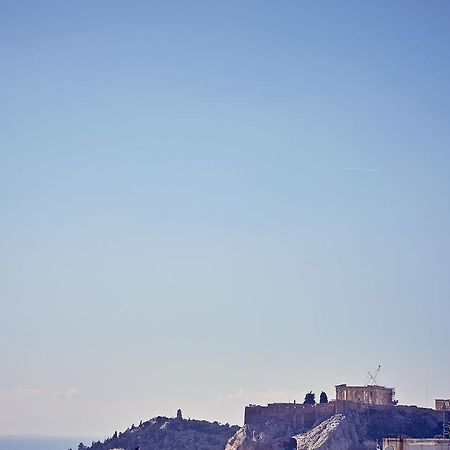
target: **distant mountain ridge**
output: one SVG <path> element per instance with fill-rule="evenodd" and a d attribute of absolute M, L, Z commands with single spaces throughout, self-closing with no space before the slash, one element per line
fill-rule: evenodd
<path fill-rule="evenodd" d="M 156 417 L 137 426 L 133 426 L 122 433 L 115 433 L 103 442 L 95 442 L 89 447 L 77 447 L 81 450 L 110 450 L 114 449 L 135 450 L 223 450 L 231 437 L 238 431 L 239 427 L 202 420 L 183 419 L 180 412 L 178 418 Z"/>

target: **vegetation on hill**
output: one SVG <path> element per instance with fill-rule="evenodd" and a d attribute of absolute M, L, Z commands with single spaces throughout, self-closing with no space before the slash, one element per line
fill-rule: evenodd
<path fill-rule="evenodd" d="M 114 434 L 103 442 L 93 442 L 89 448 L 80 443 L 79 450 L 157 450 L 223 450 L 229 438 L 234 435 L 239 428 L 238 426 L 223 425 L 216 422 L 210 422 L 203 420 L 195 420 L 178 418 L 174 419 L 159 416 L 143 423 L 138 426 L 133 425 L 124 432 Z"/>

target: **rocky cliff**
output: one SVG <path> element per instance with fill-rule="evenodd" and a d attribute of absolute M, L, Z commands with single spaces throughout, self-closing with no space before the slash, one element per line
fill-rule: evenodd
<path fill-rule="evenodd" d="M 295 436 L 297 450 L 349 450 L 354 442 L 358 442 L 358 437 L 356 432 L 354 423 L 342 415 L 336 415 L 321 423 L 310 431 L 304 434 Z"/>
<path fill-rule="evenodd" d="M 442 428 L 441 415 L 436 411 L 429 409 L 404 406 L 380 407 L 373 407 L 353 404 L 348 406 L 346 411 L 315 423 L 308 431 L 303 429 L 298 432 L 293 424 L 279 418 L 271 417 L 264 417 L 241 428 L 228 442 L 225 450 L 365 450 L 375 450 L 377 440 L 381 441 L 383 437 L 398 435 L 421 438 L 434 437 L 440 433 Z"/>

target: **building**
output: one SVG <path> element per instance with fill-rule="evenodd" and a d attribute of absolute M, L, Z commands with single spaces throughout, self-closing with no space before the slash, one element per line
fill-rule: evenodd
<path fill-rule="evenodd" d="M 435 399 L 435 409 L 441 411 L 450 411 L 450 399 Z"/>
<path fill-rule="evenodd" d="M 427 439 L 417 439 L 405 438 L 399 437 L 401 438 L 387 438 L 383 439 L 383 450 L 450 450 L 450 440 L 448 439 L 437 438 Z"/>
<path fill-rule="evenodd" d="M 389 388 L 381 386 L 372 385 L 362 386 L 349 386 L 345 384 L 336 385 L 336 400 L 344 400 L 373 405 L 395 405 L 394 398 L 395 392 L 393 388 Z"/>

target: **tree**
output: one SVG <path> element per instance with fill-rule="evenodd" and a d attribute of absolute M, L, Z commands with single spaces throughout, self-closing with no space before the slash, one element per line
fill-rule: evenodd
<path fill-rule="evenodd" d="M 323 404 L 328 403 L 328 399 L 327 395 L 323 390 L 320 395 L 320 404 Z"/>
<path fill-rule="evenodd" d="M 316 403 L 315 398 L 315 394 L 311 391 L 305 395 L 304 404 L 314 405 Z"/>

